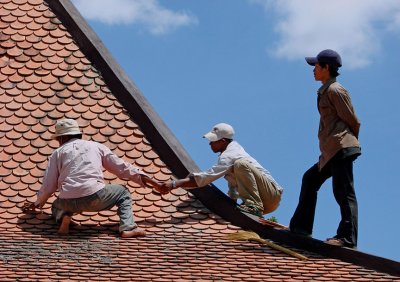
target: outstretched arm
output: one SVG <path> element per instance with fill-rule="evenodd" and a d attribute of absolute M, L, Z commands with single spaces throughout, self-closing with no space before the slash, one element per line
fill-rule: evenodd
<path fill-rule="evenodd" d="M 166 194 L 170 191 L 162 185 L 164 184 L 162 184 L 150 178 L 146 175 L 141 175 L 141 180 L 144 185 L 147 186 L 153 187 L 155 190 L 162 194 Z"/>
<path fill-rule="evenodd" d="M 100 148 L 103 152 L 102 164 L 104 168 L 117 176 L 122 179 L 127 179 L 135 182 L 141 185 L 154 188 L 157 191 L 162 194 L 165 194 L 169 192 L 166 188 L 162 190 L 162 184 L 155 180 L 151 178 L 143 172 L 136 167 L 126 162 L 111 152 L 111 150 L 105 146 L 100 144 Z"/>
<path fill-rule="evenodd" d="M 171 190 L 179 187 L 187 189 L 201 187 L 203 187 L 209 184 L 223 176 L 226 175 L 233 165 L 230 164 L 217 164 L 212 167 L 206 171 L 200 172 L 190 173 L 186 178 L 174 180 L 169 181 L 164 183 L 162 187 L 165 189 Z"/>
<path fill-rule="evenodd" d="M 181 187 L 184 188 L 194 188 L 198 187 L 198 186 L 193 176 L 191 176 L 186 178 L 175 180 L 171 180 L 163 184 L 163 188 L 168 190 L 169 191 L 173 190 L 173 189 Z"/>
<path fill-rule="evenodd" d="M 43 182 L 41 187 L 37 194 L 37 197 L 35 201 L 34 206 L 40 208 L 44 206 L 44 205 L 51 196 L 57 191 L 58 185 L 58 181 L 59 173 L 57 163 L 57 156 L 54 152 L 49 159 L 48 165 L 45 172 L 43 179 Z"/>

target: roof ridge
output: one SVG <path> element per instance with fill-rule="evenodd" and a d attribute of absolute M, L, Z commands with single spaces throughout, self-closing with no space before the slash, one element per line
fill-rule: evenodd
<path fill-rule="evenodd" d="M 102 69 L 102 75 L 107 83 L 112 88 L 116 91 L 120 97 L 121 102 L 128 111 L 135 114 L 136 119 L 140 121 L 145 125 L 142 129 L 148 139 L 153 143 L 157 143 L 157 152 L 173 171 L 179 177 L 184 177 L 191 171 L 198 171 L 199 169 L 180 143 L 159 116 L 152 108 L 140 91 L 133 82 L 117 63 L 99 38 L 90 27 L 70 0 L 61 0 L 55 1 L 49 0 L 45 0 L 53 11 L 57 13 L 58 17 L 62 19 L 63 24 L 70 27 L 70 32 L 81 47 L 83 52 L 98 68 Z"/>
<path fill-rule="evenodd" d="M 38 214 L 21 214 L 19 207 L 24 200 L 32 200 L 40 186 L 47 159 L 58 144 L 51 138 L 54 121 L 64 117 L 78 119 L 87 138 L 107 145 L 115 154 L 128 160 L 159 181 L 169 180 L 172 174 L 182 178 L 190 171 L 198 170 L 197 166 L 94 33 L 69 0 L 2 0 L 0 7 L 0 138 L 1 142 L 0 151 L 0 226 L 3 239 L 0 243 L 0 276 L 2 281 L 14 281 L 21 278 L 35 280 L 89 280 L 95 276 L 110 280 L 133 279 L 165 281 L 188 280 L 240 280 L 244 281 L 313 279 L 321 276 L 325 279 L 344 278 L 393 278 L 384 273 L 369 270 L 340 260 L 344 255 L 340 252 L 336 259 L 326 259 L 335 255 L 332 251 L 326 255 L 318 240 L 303 240 L 259 224 L 238 211 L 234 202 L 213 185 L 188 191 L 179 188 L 166 195 L 153 194 L 152 189 L 118 179 L 109 173 L 105 174 L 105 180 L 125 185 L 132 193 L 134 211 L 137 223 L 148 231 L 149 235 L 145 238 L 125 240 L 115 237 L 118 220 L 115 208 L 97 213 L 84 213 L 73 217 L 77 223 L 69 237 L 61 238 L 54 234 L 56 227 L 48 205 Z M 234 242 L 224 239 L 224 235 L 237 231 L 241 228 L 253 230 L 265 238 L 310 251 L 310 259 L 304 262 L 251 242 Z"/>
<path fill-rule="evenodd" d="M 213 185 L 212 184 L 204 188 L 200 188 L 191 190 L 195 196 L 199 198 L 203 203 L 206 202 L 206 206 L 212 211 L 233 224 L 240 227 L 245 230 L 250 230 L 255 232 L 261 236 L 286 245 L 316 253 L 325 256 L 356 264 L 361 266 L 390 274 L 396 276 L 400 276 L 400 262 L 381 257 L 363 252 L 359 250 L 355 249 L 333 246 L 316 239 L 300 236 L 264 225 L 251 219 L 236 209 L 236 203 Z"/>

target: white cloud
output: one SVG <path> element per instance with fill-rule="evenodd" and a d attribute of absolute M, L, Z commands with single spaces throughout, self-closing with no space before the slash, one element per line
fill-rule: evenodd
<path fill-rule="evenodd" d="M 163 7 L 159 4 L 157 0 L 71 0 L 84 17 L 91 20 L 96 20 L 108 24 L 137 24 L 143 26 L 151 33 L 155 35 L 164 34 L 183 26 L 197 24 L 197 18 L 185 11 L 173 11 Z"/>
<path fill-rule="evenodd" d="M 249 0 L 250 2 L 262 5 L 268 14 L 277 12 L 279 18 L 273 30 L 279 34 L 279 41 L 275 43 L 271 53 L 276 56 L 288 59 L 296 59 L 315 55 L 321 50 L 328 48 L 338 50 L 347 66 L 351 68 L 361 68 L 371 63 L 381 50 L 383 37 L 389 33 L 398 33 L 394 35 L 399 37 L 400 19 L 400 0 L 386 0 L 382 1 L 372 0 L 336 0 L 332 1 L 316 0 Z"/>

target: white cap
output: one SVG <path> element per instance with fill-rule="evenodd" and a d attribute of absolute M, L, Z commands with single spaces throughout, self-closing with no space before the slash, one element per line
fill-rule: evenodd
<path fill-rule="evenodd" d="M 233 139 L 234 133 L 235 133 L 233 128 L 231 125 L 224 123 L 219 123 L 214 126 L 210 132 L 207 133 L 202 137 L 207 139 L 212 142 L 217 141 L 224 138 L 231 139 Z"/>
<path fill-rule="evenodd" d="M 82 132 L 80 131 L 78 123 L 75 120 L 71 119 L 58 120 L 55 126 L 55 134 L 52 135 L 53 140 L 54 139 L 59 136 L 69 135 L 73 135 L 82 134 Z"/>

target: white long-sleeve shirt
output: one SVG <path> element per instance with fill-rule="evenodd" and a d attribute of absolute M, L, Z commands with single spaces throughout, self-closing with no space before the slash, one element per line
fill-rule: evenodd
<path fill-rule="evenodd" d="M 103 172 L 103 168 L 122 179 L 130 180 L 143 185 L 140 175 L 146 175 L 137 168 L 121 159 L 110 151 L 111 150 L 102 144 L 96 142 L 77 139 L 73 139 L 64 144 L 53 152 L 50 158 L 46 171 L 44 175 L 42 187 L 38 193 L 38 200 L 42 202 L 47 200 L 54 192 L 59 191 L 59 197 L 65 199 L 78 198 L 94 194 L 105 187 Z"/>
<path fill-rule="evenodd" d="M 267 179 L 276 184 L 276 187 L 280 187 L 278 183 L 274 179 L 267 169 L 263 167 L 252 157 L 251 157 L 237 141 L 232 141 L 223 152 L 219 156 L 217 164 L 213 166 L 209 169 L 205 171 L 191 174 L 194 178 L 198 187 L 201 187 L 211 183 L 221 177 L 224 176 L 228 183 L 230 190 L 231 188 L 230 194 L 237 187 L 232 168 L 235 161 L 243 158 L 246 160 L 263 173 L 267 178 Z M 233 195 L 229 195 L 233 198 L 236 197 Z"/>

